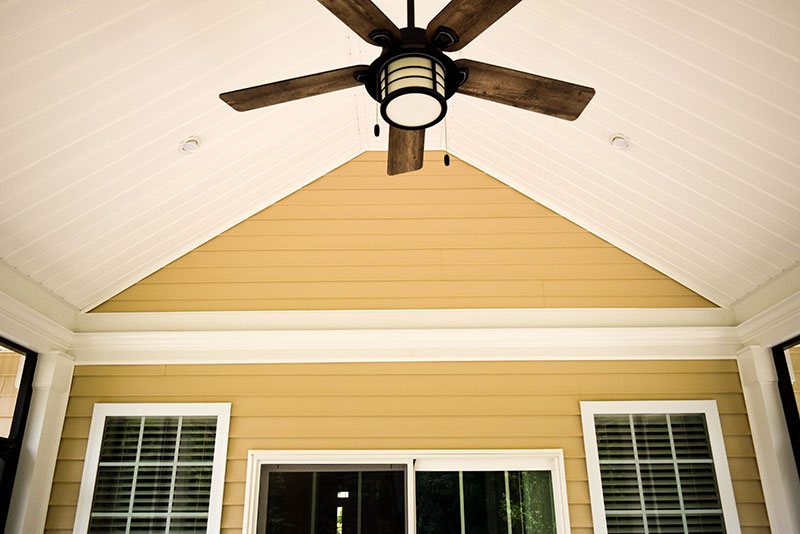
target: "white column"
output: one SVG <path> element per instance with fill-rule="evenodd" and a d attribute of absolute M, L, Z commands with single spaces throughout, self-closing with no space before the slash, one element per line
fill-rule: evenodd
<path fill-rule="evenodd" d="M 44 529 L 55 466 L 73 373 L 74 362 L 72 357 L 61 352 L 47 352 L 39 355 L 33 382 L 33 393 L 18 466 L 6 527 L 7 533 L 40 534 Z"/>
<path fill-rule="evenodd" d="M 768 514 L 772 531 L 776 533 L 791 532 L 800 533 L 800 484 L 777 385 L 777 380 L 771 350 L 760 346 L 749 346 L 738 353 L 739 370 Z"/>

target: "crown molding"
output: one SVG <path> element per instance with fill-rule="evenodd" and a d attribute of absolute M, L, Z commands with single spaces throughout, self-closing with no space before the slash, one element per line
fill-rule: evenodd
<path fill-rule="evenodd" d="M 0 259 L 0 293 L 23 304 L 54 322 L 72 331 L 78 310 L 58 296 L 5 262 Z"/>
<path fill-rule="evenodd" d="M 0 290 L 0 334 L 20 345 L 40 353 L 52 351 L 67 351 L 75 334 L 69 329 L 45 315 L 5 293 Z"/>
<path fill-rule="evenodd" d="M 75 332 L 199 331 L 220 330 L 293 330 L 447 328 L 558 328 L 641 327 L 662 327 L 733 326 L 737 324 L 732 311 L 718 308 L 685 308 L 681 309 L 557 309 L 456 309 L 424 310 L 334 310 L 298 311 L 165 312 L 131 313 L 94 313 L 77 315 L 75 325 Z"/>
<path fill-rule="evenodd" d="M 800 290 L 787 297 L 763 311 L 742 322 L 737 328 L 740 337 L 744 345 L 758 345 L 766 347 L 774 346 L 795 336 L 800 332 Z"/>
<path fill-rule="evenodd" d="M 771 279 L 754 291 L 734 303 L 732 307 L 739 323 L 744 323 L 767 311 L 780 305 L 782 301 L 800 292 L 800 262 L 791 267 L 778 276 Z"/>

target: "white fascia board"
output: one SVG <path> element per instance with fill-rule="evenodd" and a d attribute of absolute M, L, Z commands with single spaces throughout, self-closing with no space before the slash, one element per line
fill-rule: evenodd
<path fill-rule="evenodd" d="M 394 361 L 445 361 L 574 359 L 733 358 L 741 343 L 734 327 L 612 327 L 606 328 L 430 328 L 321 330 L 130 332 L 76 333 L 70 350 L 79 365 L 95 364 L 170 363 L 268 363 Z"/>

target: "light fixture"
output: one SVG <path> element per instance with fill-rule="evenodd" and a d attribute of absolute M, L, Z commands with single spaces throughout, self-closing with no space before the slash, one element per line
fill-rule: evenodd
<path fill-rule="evenodd" d="M 182 152 L 187 153 L 193 153 L 199 150 L 200 142 L 199 138 L 195 136 L 191 136 L 180 143 L 179 147 Z"/>
<path fill-rule="evenodd" d="M 383 54 L 372 63 L 364 76 L 363 81 L 370 95 L 379 102 L 381 115 L 390 125 L 407 130 L 418 130 L 433 126 L 443 119 L 447 111 L 447 101 L 466 79 L 467 72 L 459 69 L 451 59 L 428 43 L 424 29 L 409 27 L 400 30 L 403 39 L 398 43 L 388 40 Z"/>
<path fill-rule="evenodd" d="M 631 145 L 630 140 L 625 136 L 620 134 L 616 134 L 611 137 L 611 146 L 618 150 L 626 150 L 630 149 Z"/>

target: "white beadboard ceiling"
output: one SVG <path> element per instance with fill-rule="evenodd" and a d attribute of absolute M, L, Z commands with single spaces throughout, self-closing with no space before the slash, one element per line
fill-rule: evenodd
<path fill-rule="evenodd" d="M 138 2 L 96 1 L 8 0 L 0 3 L 0 259 L 82 311 L 92 307 L 227 228 L 368 149 L 385 149 L 386 136 L 372 137 L 375 105 L 360 88 L 245 113 L 234 112 L 218 99 L 219 92 L 369 61 L 378 54 L 314 0 L 143 0 Z M 590 230 L 722 306 L 730 306 L 800 262 L 800 3 L 792 0 L 562 0 L 525 0 L 458 55 L 592 86 L 598 93 L 577 122 L 563 121 L 459 95 L 452 99 L 446 126 L 450 151 Z M 417 0 L 417 24 L 423 26 L 446 2 L 442 0 Z M 375 2 L 401 27 L 405 21 L 405 1 L 385 0 Z M 201 137 L 201 151 L 188 156 L 179 152 L 178 143 L 192 134 Z M 608 143 L 614 133 L 627 134 L 634 148 L 615 152 Z M 427 148 L 443 147 L 443 127 L 428 131 Z"/>

